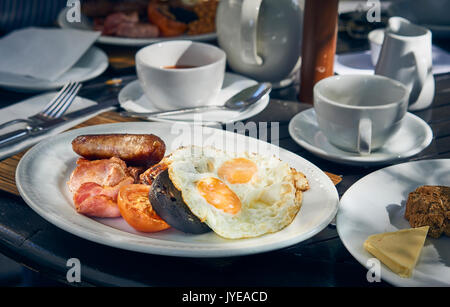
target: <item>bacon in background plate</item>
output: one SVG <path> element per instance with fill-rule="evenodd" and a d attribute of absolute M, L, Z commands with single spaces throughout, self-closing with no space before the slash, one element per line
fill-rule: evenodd
<path fill-rule="evenodd" d="M 102 34 L 105 35 L 114 35 L 117 33 L 118 27 L 122 24 L 126 23 L 127 24 L 134 24 L 139 22 L 139 17 L 137 13 L 138 12 L 134 12 L 129 14 L 121 13 L 115 13 L 107 16 L 103 24 L 103 29 Z"/>
<path fill-rule="evenodd" d="M 101 30 L 103 35 L 107 35 L 109 36 L 113 35 L 117 36 L 133 38 L 153 38 L 159 36 L 159 29 L 154 25 L 147 23 L 139 22 L 139 16 L 137 12 L 133 12 L 128 14 L 119 12 L 107 16 L 104 20 L 98 18 L 94 19 L 94 29 Z"/>
<path fill-rule="evenodd" d="M 155 26 L 148 23 L 120 23 L 115 34 L 120 37 L 139 38 L 154 38 L 159 36 L 159 29 Z"/>

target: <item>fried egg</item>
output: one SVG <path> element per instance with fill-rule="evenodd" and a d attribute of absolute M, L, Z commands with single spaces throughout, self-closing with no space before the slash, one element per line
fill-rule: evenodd
<path fill-rule="evenodd" d="M 229 153 L 210 147 L 202 147 L 193 146 L 180 148 L 165 158 L 168 168 L 169 177 L 176 189 L 180 191 L 184 202 L 193 214 L 206 224 L 217 234 L 225 238 L 235 239 L 260 236 L 264 234 L 278 231 L 290 224 L 300 210 L 302 199 L 302 192 L 308 188 L 308 183 L 304 175 L 289 167 L 289 165 L 275 157 L 267 157 L 252 153 Z"/>

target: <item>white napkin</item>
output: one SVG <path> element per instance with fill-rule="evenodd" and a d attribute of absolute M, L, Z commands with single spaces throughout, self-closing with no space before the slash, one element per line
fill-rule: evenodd
<path fill-rule="evenodd" d="M 375 69 L 371 61 L 371 51 L 370 50 L 366 51 L 356 52 L 335 55 L 334 70 L 337 74 L 343 75 L 348 74 L 373 74 Z M 450 72 L 450 54 L 444 50 L 438 47 L 433 45 L 432 48 L 432 74 L 441 74 Z"/>
<path fill-rule="evenodd" d="M 0 109 L 0 124 L 13 119 L 26 118 L 40 112 L 44 107 L 58 92 L 54 92 L 36 96 L 10 106 Z M 111 106 L 110 108 L 101 110 L 97 112 L 61 125 L 54 129 L 50 130 L 45 134 L 30 138 L 22 142 L 0 149 L 0 161 L 21 151 L 37 143 L 46 138 L 60 133 L 85 121 L 105 111 L 113 109 Z M 82 109 L 95 104 L 94 101 L 79 97 L 76 97 L 67 112 L 68 113 Z M 0 135 L 19 129 L 23 128 L 27 125 L 23 123 L 19 123 L 6 128 L 0 129 Z"/>
<path fill-rule="evenodd" d="M 99 37 L 100 32 L 85 31 L 68 29 L 52 29 L 32 28 L 32 27 L 15 31 L 0 39 L 0 54 L 2 59 L 0 62 L 0 72 L 8 73 L 51 81 L 55 80 L 72 67 Z"/>

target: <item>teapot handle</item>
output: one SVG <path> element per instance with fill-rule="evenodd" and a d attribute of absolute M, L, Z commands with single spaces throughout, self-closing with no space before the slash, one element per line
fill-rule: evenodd
<path fill-rule="evenodd" d="M 244 0 L 242 5 L 241 18 L 241 31 L 240 35 L 241 47 L 242 48 L 240 53 L 242 61 L 248 64 L 255 65 L 263 65 L 263 60 L 257 53 L 257 32 L 258 18 L 262 0 Z"/>
<path fill-rule="evenodd" d="M 420 55 L 417 53 L 413 53 L 414 60 L 415 64 L 416 76 L 415 81 L 416 79 L 416 84 L 414 84 L 410 94 L 410 101 L 416 101 L 419 97 L 422 90 L 426 82 L 429 75 L 432 74 L 432 69 L 430 64 L 429 66 L 426 60 L 425 61 L 426 58 L 422 56 L 424 55 Z M 429 53 L 431 54 L 431 50 Z"/>

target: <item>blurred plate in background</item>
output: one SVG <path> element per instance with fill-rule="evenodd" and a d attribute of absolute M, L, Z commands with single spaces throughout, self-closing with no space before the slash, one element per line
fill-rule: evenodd
<path fill-rule="evenodd" d="M 432 31 L 433 37 L 438 38 L 450 38 L 450 1 L 446 0 L 402 0 L 393 2 L 391 6 L 387 9 L 390 16 L 399 16 L 407 19 L 416 24 L 426 27 Z"/>
<path fill-rule="evenodd" d="M 38 92 L 52 90 L 60 88 L 65 84 L 71 81 L 84 82 L 92 79 L 102 74 L 108 68 L 108 57 L 102 50 L 96 47 L 91 47 L 78 61 L 75 65 L 66 72 L 58 79 L 54 81 L 51 81 L 6 73 L 0 73 L 0 87 L 19 92 Z"/>
<path fill-rule="evenodd" d="M 196 41 L 211 41 L 216 40 L 217 36 L 215 32 L 211 33 L 196 35 L 185 35 L 173 37 L 144 38 L 132 38 L 113 36 L 107 36 L 101 35 L 98 40 L 99 43 L 111 45 L 124 46 L 133 46 L 137 47 L 146 45 L 161 41 L 180 39 Z M 60 27 L 64 29 L 75 29 L 82 30 L 93 31 L 93 26 L 91 21 L 88 17 L 81 15 L 81 23 L 71 23 L 66 20 L 66 16 L 68 8 L 64 8 L 58 16 L 57 22 Z"/>

